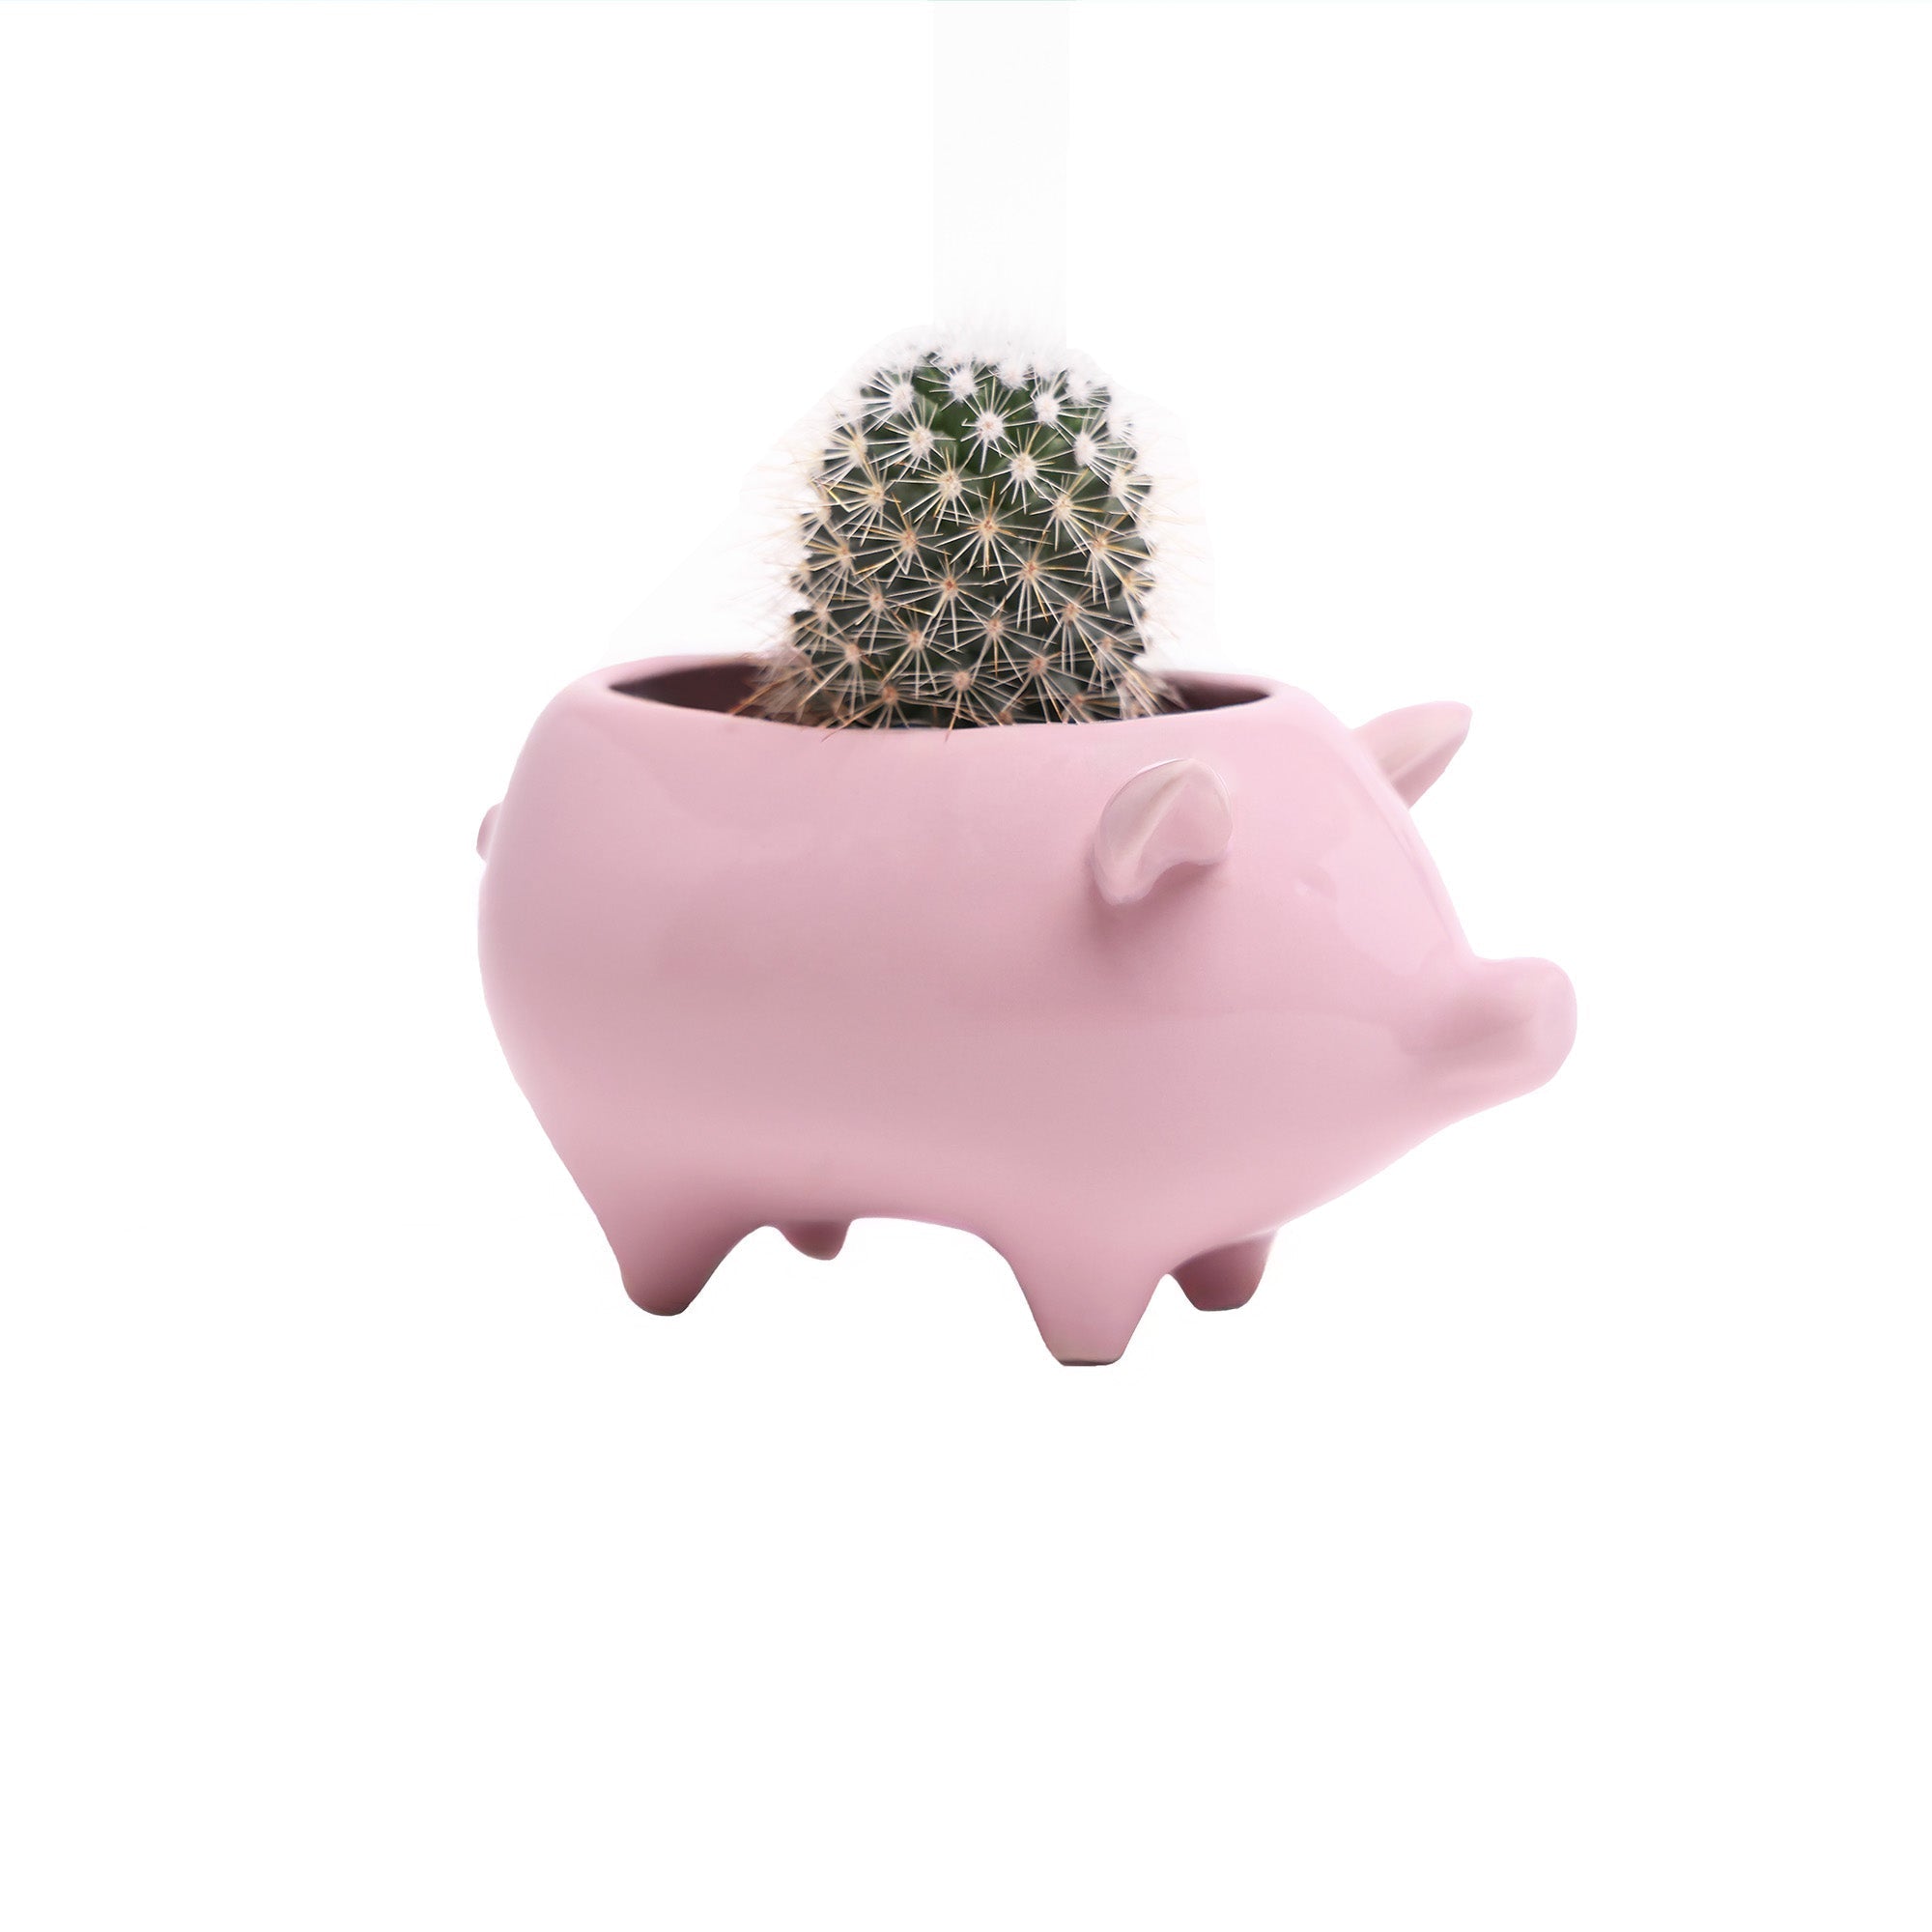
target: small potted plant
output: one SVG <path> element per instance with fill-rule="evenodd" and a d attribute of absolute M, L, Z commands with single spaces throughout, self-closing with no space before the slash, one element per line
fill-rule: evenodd
<path fill-rule="evenodd" d="M 1145 612 L 1160 561 L 1135 435 L 1104 385 L 1060 363 L 923 351 L 887 359 L 838 412 L 810 476 L 785 635 L 757 656 L 659 658 L 576 682 L 545 710 L 482 834 L 481 956 L 490 1009 L 514 1073 L 608 1236 L 633 1300 L 658 1315 L 681 1311 L 748 1231 L 774 1223 L 806 1254 L 834 1257 L 855 1216 L 926 1219 L 978 1233 L 1009 1259 L 1048 1348 L 1067 1364 L 1117 1359 L 1164 1274 L 1203 1309 L 1236 1308 L 1255 1291 L 1275 1231 L 1450 1122 L 1542 1084 L 1568 1054 L 1576 1015 L 1569 980 L 1544 960 L 1482 961 L 1471 952 L 1409 814 L 1468 728 L 1461 705 L 1418 704 L 1350 731 L 1307 695 L 1269 680 L 1149 668 Z"/>

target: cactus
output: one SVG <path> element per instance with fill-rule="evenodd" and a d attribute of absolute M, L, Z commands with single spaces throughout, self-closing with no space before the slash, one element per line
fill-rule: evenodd
<path fill-rule="evenodd" d="M 1133 718 L 1174 707 L 1164 685 L 1140 666 L 1151 575 L 1147 508 L 1150 485 L 1105 387 L 1062 368 L 932 353 L 879 368 L 862 384 L 810 475 L 811 501 L 802 520 L 803 557 L 791 581 L 799 599 L 784 645 L 768 660 L 747 706 L 766 717 L 807 724 L 946 727 Z"/>

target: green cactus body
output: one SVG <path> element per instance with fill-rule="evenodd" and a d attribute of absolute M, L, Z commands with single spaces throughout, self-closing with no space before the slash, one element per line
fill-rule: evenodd
<path fill-rule="evenodd" d="M 813 501 L 803 522 L 804 558 L 791 582 L 803 604 L 751 700 L 763 716 L 810 724 L 945 727 L 1130 718 L 1172 708 L 1162 683 L 1139 666 L 1151 575 L 1146 476 L 1112 415 L 1108 390 L 1064 372 L 932 354 L 875 372 L 842 419 L 811 476 Z"/>

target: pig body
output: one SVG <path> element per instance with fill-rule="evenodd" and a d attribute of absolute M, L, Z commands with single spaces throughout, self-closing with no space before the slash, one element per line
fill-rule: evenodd
<path fill-rule="evenodd" d="M 877 1214 L 954 1225 L 988 1239 L 1012 1264 L 1045 1342 L 1064 1362 L 1106 1362 L 1121 1354 L 1162 1274 L 1173 1273 L 1199 1307 L 1234 1307 L 1254 1291 L 1272 1233 L 1456 1119 L 1542 1084 L 1563 1061 L 1575 1027 L 1569 981 L 1547 962 L 1476 960 L 1410 820 L 1408 805 L 1447 762 L 1467 724 L 1459 706 L 1420 706 L 1351 733 L 1304 694 L 1255 679 L 1181 678 L 1196 710 L 1121 723 L 824 732 L 728 715 L 743 667 L 687 658 L 624 667 L 573 684 L 545 711 L 486 830 L 480 945 L 490 1010 L 515 1075 L 608 1236 L 633 1300 L 661 1315 L 681 1310 L 746 1232 L 776 1223 L 807 1253 L 835 1254 L 851 1218 Z"/>

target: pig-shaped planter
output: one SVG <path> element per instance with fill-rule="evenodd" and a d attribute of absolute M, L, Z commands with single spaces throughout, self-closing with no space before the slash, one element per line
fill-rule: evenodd
<path fill-rule="evenodd" d="M 1202 1309 L 1233 1309 L 1252 1295 L 1278 1227 L 1355 1184 L 1449 1122 L 1540 1086 L 1566 1058 L 1576 1024 L 1571 983 L 1551 963 L 1473 956 L 1408 811 L 1449 761 L 1468 725 L 1462 706 L 1425 704 L 1350 730 L 1299 691 L 1255 679 L 1197 674 L 1173 680 L 1193 709 L 1123 722 L 823 731 L 732 714 L 749 673 L 742 660 L 681 658 L 628 665 L 574 683 L 544 712 L 482 834 L 481 953 L 489 1009 L 516 1077 L 610 1239 L 631 1298 L 658 1315 L 681 1311 L 748 1231 L 774 1223 L 805 1253 L 830 1259 L 858 1215 L 927 1220 L 978 1233 L 1010 1263 L 1048 1348 L 1065 1364 L 1115 1361 L 1165 1273 Z"/>

